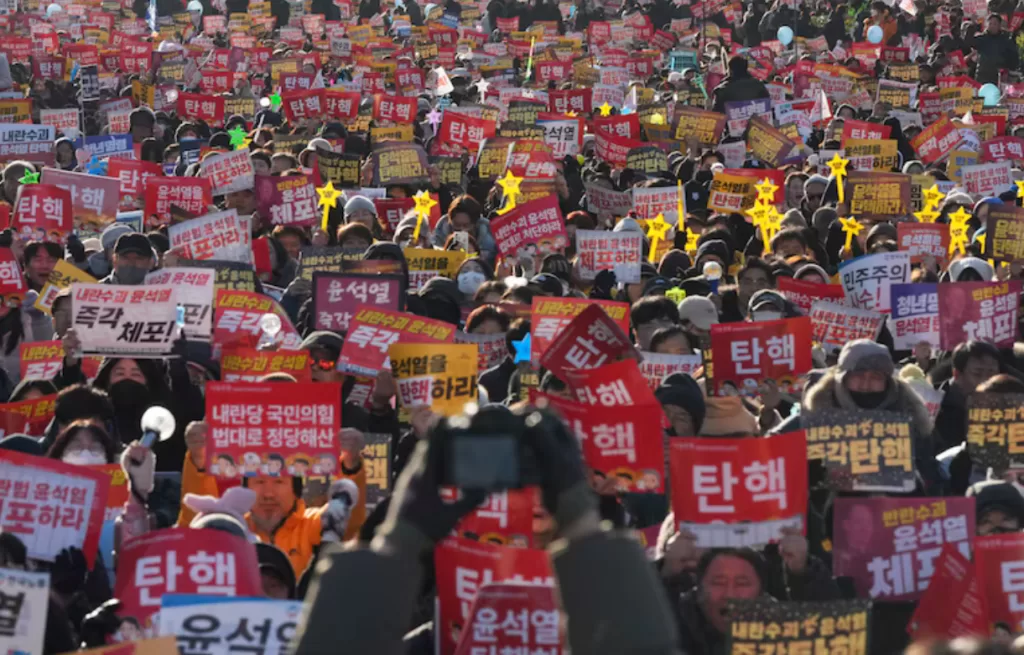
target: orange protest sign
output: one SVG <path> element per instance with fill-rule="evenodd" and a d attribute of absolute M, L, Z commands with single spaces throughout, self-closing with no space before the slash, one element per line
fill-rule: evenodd
<path fill-rule="evenodd" d="M 404 407 L 429 406 L 437 413 L 447 416 L 463 413 L 466 404 L 477 401 L 478 347 L 474 344 L 444 343 L 440 344 L 398 343 L 392 345 L 389 350 L 392 371 L 397 382 L 399 397 Z"/>

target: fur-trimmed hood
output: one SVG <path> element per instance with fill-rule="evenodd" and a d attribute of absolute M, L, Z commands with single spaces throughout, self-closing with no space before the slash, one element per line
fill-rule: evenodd
<path fill-rule="evenodd" d="M 910 385 L 904 381 L 895 377 L 890 377 L 887 396 L 880 406 L 874 409 L 906 413 L 910 415 L 913 428 L 919 437 L 930 437 L 933 429 L 933 423 L 924 403 Z M 804 399 L 804 411 L 808 413 L 832 410 L 853 410 L 864 409 L 857 406 L 850 394 L 838 379 L 839 372 L 833 367 L 827 371 L 821 379 L 806 391 Z"/>

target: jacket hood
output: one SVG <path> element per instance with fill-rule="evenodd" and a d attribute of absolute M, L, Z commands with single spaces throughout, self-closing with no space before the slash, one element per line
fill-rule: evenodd
<path fill-rule="evenodd" d="M 873 409 L 908 413 L 911 419 L 912 426 L 919 436 L 931 436 L 933 427 L 932 420 L 922 400 L 907 382 L 894 377 L 890 377 L 887 394 L 881 405 Z M 809 413 L 833 410 L 846 410 L 850 411 L 864 409 L 857 406 L 851 395 L 839 381 L 837 368 L 830 368 L 820 380 L 807 390 L 804 399 L 804 408 Z"/>

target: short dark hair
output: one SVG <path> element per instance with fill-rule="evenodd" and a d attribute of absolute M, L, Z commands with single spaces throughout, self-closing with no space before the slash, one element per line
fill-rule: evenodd
<path fill-rule="evenodd" d="M 774 235 L 770 242 L 770 247 L 773 252 L 778 244 L 784 241 L 791 240 L 798 241 L 805 250 L 808 246 L 807 241 L 801 229 L 799 228 L 785 228 Z"/>
<path fill-rule="evenodd" d="M 514 358 L 516 353 L 513 343 L 523 340 L 530 332 L 531 328 L 531 323 L 530 319 L 524 318 L 520 318 L 513 321 L 506 332 L 505 341 L 508 354 Z"/>
<path fill-rule="evenodd" d="M 539 295 L 536 289 L 525 285 L 520 286 L 508 289 L 503 295 L 502 300 L 517 303 L 528 304 L 532 304 L 533 298 Z"/>
<path fill-rule="evenodd" d="M 147 107 L 139 107 L 133 110 L 132 110 L 129 116 L 130 128 L 134 127 L 137 125 L 154 126 L 156 122 L 156 117 L 153 111 Z"/>
<path fill-rule="evenodd" d="M 737 54 L 729 59 L 728 64 L 729 74 L 733 76 L 742 75 L 748 71 L 748 63 L 745 57 Z"/>
<path fill-rule="evenodd" d="M 689 341 L 687 333 L 681 326 L 677 325 L 660 328 L 654 332 L 651 338 L 649 346 L 650 351 L 655 352 L 658 346 L 670 339 L 674 337 L 681 336 Z"/>
<path fill-rule="evenodd" d="M 630 320 L 633 327 L 660 319 L 666 319 L 678 324 L 680 321 L 678 309 L 676 304 L 664 296 L 649 296 L 640 299 L 633 304 L 630 310 Z"/>
<path fill-rule="evenodd" d="M 699 559 L 696 572 L 698 584 L 702 582 L 704 577 L 713 561 L 719 557 L 726 556 L 738 558 L 746 561 L 753 567 L 763 589 L 765 585 L 765 562 L 762 556 L 752 548 L 746 547 L 734 548 L 730 547 L 712 548 L 705 552 Z"/>
<path fill-rule="evenodd" d="M 63 249 L 61 245 L 53 242 L 31 241 L 25 247 L 23 257 L 26 264 L 33 259 L 40 249 L 44 250 L 53 258 L 59 260 L 63 258 Z"/>
<path fill-rule="evenodd" d="M 748 271 L 755 270 L 761 270 L 766 274 L 770 282 L 774 285 L 775 279 L 775 272 L 769 264 L 759 257 L 752 257 L 745 262 L 738 272 L 737 277 L 737 281 L 743 278 Z"/>
<path fill-rule="evenodd" d="M 274 228 L 272 235 L 273 237 L 278 239 L 282 236 L 290 236 L 297 237 L 304 244 L 308 244 L 309 240 L 306 236 L 305 232 L 300 228 L 294 225 L 279 225 Z"/>
<path fill-rule="evenodd" d="M 68 446 L 78 431 L 83 430 L 89 431 L 101 443 L 108 464 L 116 462 L 116 449 L 114 441 L 106 429 L 95 422 L 87 420 L 75 420 L 61 430 L 45 455 L 52 459 L 61 459 Z"/>
<path fill-rule="evenodd" d="M 362 238 L 372 245 L 373 241 L 373 236 L 369 228 L 361 223 L 349 223 L 340 227 L 337 233 L 337 242 L 340 247 L 344 240 L 350 238 Z"/>
<path fill-rule="evenodd" d="M 75 384 L 60 391 L 57 395 L 54 405 L 54 418 L 60 424 L 69 424 L 77 420 L 97 418 L 104 422 L 114 420 L 114 408 L 107 393 L 103 390 L 82 384 Z"/>
<path fill-rule="evenodd" d="M 503 281 L 497 280 L 489 280 L 481 285 L 474 294 L 474 298 L 478 303 L 480 298 L 489 293 L 496 293 L 503 296 L 508 289 L 506 285 Z"/>
<path fill-rule="evenodd" d="M 462 195 L 453 199 L 448 209 L 448 214 L 449 220 L 457 213 L 464 213 L 468 215 L 475 226 L 480 218 L 483 210 L 480 204 L 476 199 L 469 195 Z"/>
<path fill-rule="evenodd" d="M 955 371 L 962 372 L 970 360 L 988 356 L 997 360 L 1002 365 L 1000 354 L 998 349 L 993 345 L 987 342 L 971 340 L 957 345 L 953 352 L 953 367 Z"/>
<path fill-rule="evenodd" d="M 492 305 L 483 305 L 473 310 L 467 317 L 465 325 L 465 331 L 470 332 L 483 323 L 490 320 L 499 323 L 503 331 L 507 331 L 511 323 L 511 317 L 504 311 L 499 308 Z"/>

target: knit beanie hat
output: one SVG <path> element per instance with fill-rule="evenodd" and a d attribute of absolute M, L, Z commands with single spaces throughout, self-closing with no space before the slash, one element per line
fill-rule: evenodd
<path fill-rule="evenodd" d="M 346 218 L 356 211 L 363 210 L 369 211 L 376 217 L 377 214 L 375 205 L 372 201 L 364 196 L 356 195 L 351 198 L 345 203 L 344 210 L 344 214 Z"/>
<path fill-rule="evenodd" d="M 838 368 L 842 374 L 858 371 L 878 371 L 890 377 L 894 371 L 894 366 L 890 352 L 885 346 L 868 339 L 859 339 L 846 343 L 840 353 L 838 360 Z"/>
<path fill-rule="evenodd" d="M 700 387 L 692 377 L 683 373 L 673 373 L 665 378 L 655 392 L 655 396 L 661 405 L 672 405 L 682 408 L 688 412 L 694 424 L 695 431 L 699 433 L 705 420 L 706 408 L 704 396 Z M 681 436 L 692 436 L 690 435 L 677 435 Z"/>

